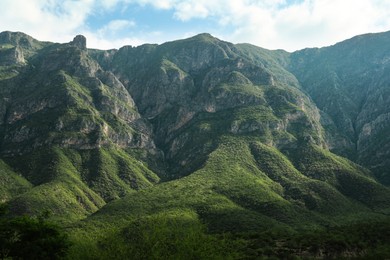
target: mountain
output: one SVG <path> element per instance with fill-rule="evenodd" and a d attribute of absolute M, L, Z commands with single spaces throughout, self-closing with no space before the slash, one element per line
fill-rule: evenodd
<path fill-rule="evenodd" d="M 235 45 L 206 34 L 158 45 L 125 46 L 117 50 L 87 50 L 85 37 L 78 35 L 69 43 L 61 44 L 38 41 L 23 33 L 3 32 L 0 37 L 0 163 L 1 201 L 9 205 L 12 214 L 37 214 L 49 209 L 53 214 L 53 219 L 72 230 L 70 234 L 75 244 L 70 258 L 110 258 L 145 257 L 204 258 L 281 257 L 283 253 L 308 257 L 324 256 L 325 244 L 311 252 L 306 245 L 303 251 L 285 242 L 299 240 L 295 233 L 326 232 L 328 227 L 347 228 L 354 222 L 354 232 L 360 230 L 363 224 L 379 222 L 379 228 L 388 227 L 390 207 L 390 190 L 388 186 L 388 157 L 390 140 L 386 136 L 388 125 L 386 88 L 390 80 L 386 75 L 390 35 L 386 33 L 360 36 L 327 48 L 302 50 L 297 52 L 272 51 L 246 44 Z M 349 253 L 359 257 L 387 243 L 360 248 L 347 243 L 338 250 L 329 250 L 327 257 L 342 257 Z M 268 253 L 262 249 L 263 242 L 272 249 Z"/>
<path fill-rule="evenodd" d="M 154 144 L 147 133 L 148 127 L 137 111 L 133 100 L 123 85 L 112 73 L 103 71 L 97 62 L 88 56 L 84 37 L 79 36 L 67 44 L 39 44 L 25 35 L 18 33 L 14 34 L 6 32 L 1 35 L 3 49 L 7 52 L 19 51 L 23 57 L 24 49 L 31 57 L 26 61 L 20 62 L 19 58 L 13 60 L 13 65 L 2 66 L 1 97 L 2 102 L 1 117 L 1 154 L 5 164 L 16 174 L 23 175 L 33 187 L 10 202 L 17 212 L 29 212 L 47 208 L 64 217 L 78 218 L 94 212 L 108 201 L 140 188 L 149 186 L 158 181 L 159 177 L 153 172 L 123 150 L 130 149 L 135 153 L 137 148 L 142 148 L 144 152 L 158 155 Z M 29 42 L 25 47 L 19 42 Z"/>
<path fill-rule="evenodd" d="M 291 54 L 291 61 L 288 67 L 297 78 L 319 108 L 326 114 L 324 123 L 332 134 L 329 143 L 332 150 L 353 160 L 373 171 L 382 182 L 389 186 L 390 182 L 389 140 L 387 134 L 390 130 L 389 111 L 390 51 L 388 47 L 390 40 L 390 32 L 385 33 L 361 35 L 330 47 L 319 49 L 307 49 Z"/>

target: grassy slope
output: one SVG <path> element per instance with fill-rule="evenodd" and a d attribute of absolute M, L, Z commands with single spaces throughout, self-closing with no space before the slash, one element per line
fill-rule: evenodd
<path fill-rule="evenodd" d="M 63 222 L 71 222 L 85 217 L 101 208 L 106 202 L 123 196 L 136 190 L 148 187 L 158 182 L 159 178 L 147 168 L 146 164 L 142 163 L 124 151 L 116 148 L 108 148 L 82 151 L 53 147 L 54 148 L 42 149 L 19 157 L 5 160 L 15 171 L 22 174 L 34 186 L 22 193 L 13 193 L 9 203 L 13 212 L 20 214 L 24 213 L 39 214 L 47 210 L 51 211 L 57 220 Z M 11 191 L 18 188 L 17 184 L 8 188 Z M 21 177 L 14 177 L 14 182 L 25 179 Z M 6 176 L 8 179 L 17 175 Z"/>
<path fill-rule="evenodd" d="M 303 173 L 296 168 L 291 160 L 274 148 L 264 145 L 256 137 L 242 138 L 226 136 L 221 138 L 218 148 L 210 154 L 203 168 L 184 178 L 168 182 L 134 193 L 108 204 L 85 221 L 74 227 L 72 233 L 77 245 L 73 248 L 72 257 L 80 257 L 81 251 L 87 247 L 96 249 L 89 256 L 104 254 L 97 249 L 97 244 L 102 243 L 119 250 L 124 258 L 130 252 L 141 253 L 143 249 L 137 249 L 128 244 L 126 248 L 118 249 L 115 244 L 128 243 L 126 234 L 134 232 L 141 234 L 146 243 L 156 243 L 158 239 L 174 236 L 179 240 L 171 245 L 175 250 L 163 253 L 173 256 L 181 250 L 181 239 L 186 240 L 185 234 L 177 234 L 178 230 L 169 229 L 170 225 L 180 225 L 175 228 L 182 231 L 186 228 L 199 229 L 196 234 L 206 241 L 210 239 L 223 248 L 228 243 L 234 243 L 238 249 L 249 240 L 241 241 L 221 238 L 221 234 L 232 232 L 236 234 L 255 232 L 259 234 L 266 231 L 295 230 L 308 231 L 326 226 L 336 226 L 360 221 L 387 220 L 384 214 L 372 212 L 369 208 L 371 204 L 389 208 L 389 191 L 384 187 L 376 183 L 354 164 L 324 151 L 316 147 L 312 147 L 312 152 L 317 150 L 317 155 L 322 155 L 323 159 L 311 163 L 320 164 L 333 163 L 338 170 L 333 172 L 336 176 L 334 180 L 325 181 L 309 175 L 310 170 Z M 359 200 L 353 192 L 349 193 L 337 185 L 352 168 L 356 179 L 350 179 L 351 185 L 363 183 L 375 186 L 376 195 L 368 194 L 371 201 Z M 327 168 L 318 167 L 316 173 L 324 176 L 330 174 Z M 183 219 L 189 218 L 191 224 L 185 227 L 181 227 Z M 155 226 L 160 222 L 165 223 L 161 226 Z M 149 222 L 152 227 L 145 228 Z M 215 254 L 222 253 L 216 249 Z M 82 255 L 83 259 L 89 255 Z"/>
<path fill-rule="evenodd" d="M 5 202 L 17 195 L 25 192 L 30 189 L 31 189 L 32 185 L 24 178 L 16 173 L 2 160 L 0 162 L 0 202 Z"/>

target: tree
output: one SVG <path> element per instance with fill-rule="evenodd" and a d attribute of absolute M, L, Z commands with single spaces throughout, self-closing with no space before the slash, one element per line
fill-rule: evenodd
<path fill-rule="evenodd" d="M 0 255 L 1 259 L 11 258 L 20 259 L 58 259 L 65 256 L 70 246 L 70 243 L 66 234 L 56 225 L 48 221 L 44 215 L 37 217 L 26 216 L 18 217 L 7 217 L 4 210 L 4 206 L 0 206 Z"/>

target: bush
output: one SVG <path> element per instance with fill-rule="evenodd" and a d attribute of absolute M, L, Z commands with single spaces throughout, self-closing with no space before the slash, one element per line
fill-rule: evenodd
<path fill-rule="evenodd" d="M 65 256 L 70 246 L 70 243 L 66 234 L 56 225 L 47 221 L 47 214 L 37 217 L 24 216 L 11 218 L 6 216 L 5 213 L 4 206 L 2 206 L 0 212 L 0 258 L 3 259 L 9 258 L 22 259 L 58 259 Z"/>

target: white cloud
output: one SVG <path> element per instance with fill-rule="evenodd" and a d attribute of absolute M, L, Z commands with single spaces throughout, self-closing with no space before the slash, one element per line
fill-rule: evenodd
<path fill-rule="evenodd" d="M 88 36 L 88 46 L 103 48 L 121 47 L 117 44 L 128 44 L 137 45 L 145 41 L 152 42 L 160 42 L 164 40 L 164 32 L 154 35 L 155 28 L 150 28 L 146 31 L 135 25 L 136 20 L 123 20 L 115 19 L 98 29 L 91 30 L 85 23 L 91 15 L 104 15 L 108 12 L 113 12 L 119 5 L 122 9 L 131 8 L 137 5 L 143 8 L 152 8 L 173 12 L 172 19 L 176 19 L 178 23 L 189 26 L 198 20 L 207 19 L 212 26 L 204 28 L 204 32 L 211 32 L 226 40 L 234 42 L 247 42 L 271 49 L 281 48 L 289 50 L 293 50 L 309 47 L 329 45 L 358 34 L 390 30 L 390 1 L 372 0 L 299 0 L 293 1 L 281 0 L 134 0 L 0 0 L 2 8 L 0 10 L 0 31 L 8 30 L 25 32 L 40 40 L 46 40 L 64 42 L 70 41 L 74 35 L 82 33 Z M 175 28 L 167 28 L 170 37 L 174 37 Z M 132 37 L 120 32 L 128 32 L 130 29 L 135 32 Z M 185 34 L 177 32 L 175 37 L 180 38 Z M 188 27 L 188 32 L 200 30 Z M 142 35 L 141 39 L 135 35 Z"/>
<path fill-rule="evenodd" d="M 35 37 L 41 40 L 68 41 L 71 36 L 78 29 L 83 26 L 86 19 L 91 12 L 94 2 L 93 0 L 81 0 L 77 1 L 67 0 L 62 1 L 44 0 L 31 0 L 27 1 L 21 0 L 1 0 L 2 7 L 0 11 L 0 30 L 22 31 Z"/>
<path fill-rule="evenodd" d="M 100 29 L 98 31 L 99 35 L 114 34 L 123 30 L 134 27 L 136 25 L 134 21 L 126 20 L 113 20 L 111 21 Z"/>
<path fill-rule="evenodd" d="M 374 1 L 364 0 L 357 1 L 353 0 L 317 0 L 315 1 L 306 1 L 297 6 L 287 8 L 276 14 L 275 21 L 277 21 L 275 29 L 278 33 L 278 38 L 284 42 L 288 41 L 292 49 L 296 49 L 305 47 L 309 47 L 329 45 L 338 42 L 356 35 L 371 32 L 385 31 L 390 29 L 390 5 L 385 9 L 380 5 Z"/>
<path fill-rule="evenodd" d="M 99 49 L 103 49 L 105 50 L 112 49 L 116 48 L 117 49 L 126 45 L 138 46 L 146 42 L 145 39 L 127 37 L 123 37 L 114 39 L 110 39 L 107 37 L 103 37 L 95 33 L 87 32 L 88 31 L 81 33 L 87 38 L 87 42 L 88 48 Z"/>
<path fill-rule="evenodd" d="M 136 45 L 143 43 L 140 39 L 128 37 L 115 37 L 118 32 L 135 26 L 135 22 L 130 20 L 113 20 L 99 29 L 94 31 L 87 27 L 86 22 L 90 15 L 99 14 L 112 10 L 121 0 L 31 0 L 27 1 L 23 0 L 1 0 L 0 19 L 0 31 L 8 30 L 11 31 L 21 31 L 30 35 L 39 40 L 44 40 L 58 42 L 70 42 L 76 34 L 83 34 L 87 36 L 87 43 L 88 47 L 105 49 L 116 48 L 129 44 Z"/>
<path fill-rule="evenodd" d="M 176 8 L 181 11 L 175 13 L 175 17 L 180 20 L 185 21 L 191 20 L 193 18 L 205 18 L 209 16 L 209 9 L 199 1 L 195 3 L 185 2 L 184 1 L 180 3 L 179 2 Z"/>
<path fill-rule="evenodd" d="M 208 18 L 217 19 L 220 31 L 228 29 L 231 33 L 224 35 L 224 39 L 236 42 L 249 42 L 264 47 L 272 49 L 282 48 L 290 50 L 300 49 L 306 47 L 319 47 L 332 44 L 358 34 L 390 30 L 390 1 L 370 0 L 310 0 L 294 1 L 289 6 L 286 0 L 195 0 L 180 1 L 176 0 L 165 0 L 164 9 L 173 9 L 175 18 L 181 21 L 188 21 L 194 19 L 204 19 Z M 143 5 L 149 4 L 158 9 L 158 1 L 146 0 L 139 0 Z"/>

